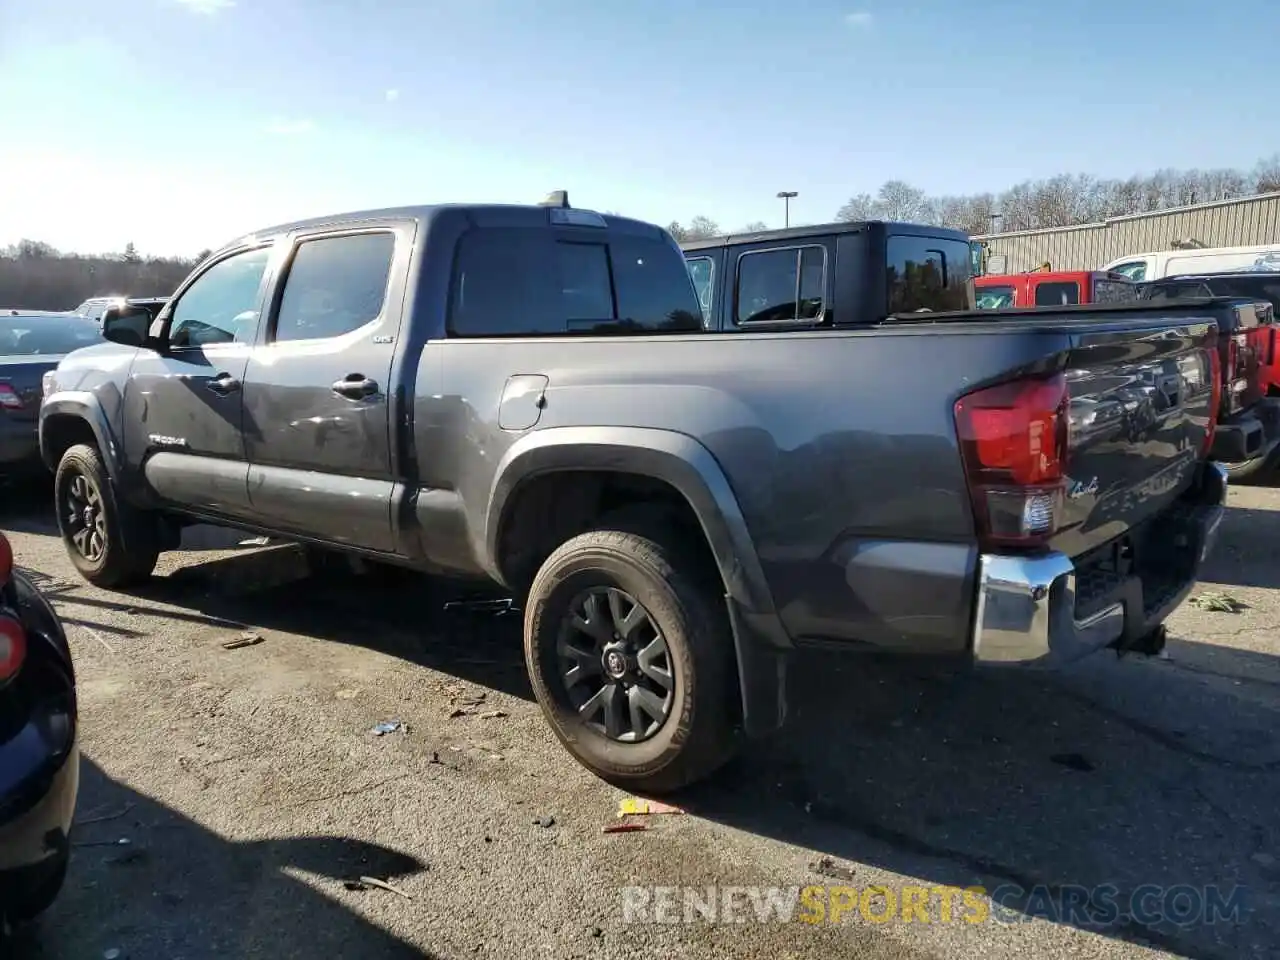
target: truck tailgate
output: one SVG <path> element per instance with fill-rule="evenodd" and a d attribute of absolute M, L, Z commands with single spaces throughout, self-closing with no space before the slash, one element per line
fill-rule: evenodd
<path fill-rule="evenodd" d="M 1072 335 L 1065 371 L 1069 397 L 1069 433 L 1064 496 L 1060 524 L 1049 545 L 1069 557 L 1078 557 L 1120 535 L 1170 506 L 1192 483 L 1210 442 L 1220 389 L 1216 325 L 1209 319 L 1171 327 L 1167 324 L 1122 328 L 1095 328 Z"/>

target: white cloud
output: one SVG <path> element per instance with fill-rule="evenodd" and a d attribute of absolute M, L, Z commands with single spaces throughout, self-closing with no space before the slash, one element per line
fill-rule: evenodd
<path fill-rule="evenodd" d="M 865 11 L 860 11 L 847 14 L 845 17 L 845 21 L 849 26 L 857 28 L 866 28 L 870 26 L 873 20 L 873 14 Z"/>
<path fill-rule="evenodd" d="M 211 16 L 236 6 L 236 0 L 173 0 L 190 11 L 202 15 Z"/>
<path fill-rule="evenodd" d="M 277 135 L 286 136 L 306 134 L 312 132 L 317 128 L 314 122 L 308 119 L 300 119 L 298 120 L 274 120 L 267 127 L 267 132 Z"/>
<path fill-rule="evenodd" d="M 390 103 L 395 102 L 399 99 L 400 91 L 394 87 L 385 91 L 385 100 Z"/>

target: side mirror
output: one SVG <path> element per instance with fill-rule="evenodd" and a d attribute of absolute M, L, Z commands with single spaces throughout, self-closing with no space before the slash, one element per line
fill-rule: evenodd
<path fill-rule="evenodd" d="M 106 340 L 128 346 L 141 347 L 146 343 L 152 319 L 151 313 L 144 307 L 127 304 L 108 307 L 102 315 L 102 333 Z"/>

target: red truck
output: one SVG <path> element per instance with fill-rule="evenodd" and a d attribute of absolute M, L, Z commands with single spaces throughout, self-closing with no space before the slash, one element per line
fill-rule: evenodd
<path fill-rule="evenodd" d="M 1019 307 L 1052 306 L 1095 303 L 1105 303 L 1137 299 L 1138 285 L 1115 273 L 1082 270 L 1078 271 L 1038 271 L 1018 274 L 978 276 L 974 281 L 977 308 L 982 309 L 1005 309 Z"/>

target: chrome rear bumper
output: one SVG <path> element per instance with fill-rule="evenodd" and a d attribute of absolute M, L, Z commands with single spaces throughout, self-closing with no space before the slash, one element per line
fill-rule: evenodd
<path fill-rule="evenodd" d="M 972 649 L 975 660 L 986 663 L 1041 663 L 1048 665 L 1067 662 L 1157 627 L 1185 598 L 1194 585 L 1200 569 L 1214 545 L 1225 509 L 1227 474 L 1218 463 L 1207 464 L 1199 499 L 1185 532 L 1196 551 L 1194 570 L 1177 592 L 1152 612 L 1118 600 L 1077 620 L 1077 571 L 1071 559 L 1056 551 L 1036 556 L 980 555 L 978 571 L 978 591 Z"/>

